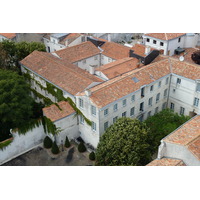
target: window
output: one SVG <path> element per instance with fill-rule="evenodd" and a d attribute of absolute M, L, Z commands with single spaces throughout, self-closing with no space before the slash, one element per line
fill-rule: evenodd
<path fill-rule="evenodd" d="M 198 107 L 199 103 L 199 98 L 196 98 L 195 96 L 194 102 L 194 106 Z"/>
<path fill-rule="evenodd" d="M 196 91 L 199 92 L 200 92 L 200 83 L 197 83 Z"/>
<path fill-rule="evenodd" d="M 108 127 L 108 121 L 104 123 L 104 130 L 105 132 Z"/>
<path fill-rule="evenodd" d="M 170 108 L 173 112 L 174 111 L 174 107 L 175 107 L 174 103 L 171 103 Z"/>
<path fill-rule="evenodd" d="M 104 112 L 104 116 L 108 115 L 108 109 L 105 109 Z"/>
<path fill-rule="evenodd" d="M 177 78 L 177 84 L 181 84 L 181 79 L 179 78 Z"/>
<path fill-rule="evenodd" d="M 162 110 L 166 109 L 166 107 L 167 103 L 165 101 L 162 105 Z"/>
<path fill-rule="evenodd" d="M 48 45 L 47 49 L 48 47 L 48 52 L 50 52 L 50 47 Z"/>
<path fill-rule="evenodd" d="M 92 115 L 95 115 L 96 117 L 96 107 L 92 106 L 91 107 L 91 111 Z"/>
<path fill-rule="evenodd" d="M 153 91 L 154 86 L 152 84 L 150 87 L 150 91 Z"/>
<path fill-rule="evenodd" d="M 153 40 L 153 44 L 156 44 L 158 42 L 155 40 Z"/>
<path fill-rule="evenodd" d="M 161 87 L 161 81 L 159 81 L 158 86 L 159 87 Z"/>
<path fill-rule="evenodd" d="M 155 114 L 159 112 L 158 111 L 159 107 L 156 107 L 155 110 Z"/>
<path fill-rule="evenodd" d="M 148 42 L 150 42 L 150 39 L 148 38 L 145 40 Z"/>
<path fill-rule="evenodd" d="M 118 109 L 118 105 L 116 103 L 113 108 L 114 111 L 117 111 Z"/>
<path fill-rule="evenodd" d="M 180 115 L 184 115 L 185 109 L 186 108 L 180 107 Z"/>
<path fill-rule="evenodd" d="M 169 76 L 168 78 L 167 76 L 165 84 L 167 85 L 169 80 Z"/>
<path fill-rule="evenodd" d="M 132 95 L 131 97 L 131 101 L 134 102 L 135 100 L 135 95 Z"/>
<path fill-rule="evenodd" d="M 164 43 L 162 42 L 160 42 L 160 46 L 164 46 Z"/>
<path fill-rule="evenodd" d="M 124 99 L 122 103 L 123 107 L 127 106 L 126 105 L 126 99 Z"/>
<path fill-rule="evenodd" d="M 83 124 L 84 124 L 84 119 L 82 115 L 80 115 L 80 123 Z"/>
<path fill-rule="evenodd" d="M 108 62 L 112 62 L 112 59 L 110 58 L 108 58 Z"/>
<path fill-rule="evenodd" d="M 113 123 L 115 123 L 117 121 L 118 117 L 119 116 L 117 116 L 113 118 Z"/>
<path fill-rule="evenodd" d="M 149 111 L 147 115 L 147 117 L 150 117 L 151 115 L 151 111 Z"/>
<path fill-rule="evenodd" d="M 135 108 L 133 106 L 130 111 L 130 116 L 134 116 L 134 114 Z"/>
<path fill-rule="evenodd" d="M 138 118 L 138 120 L 142 122 L 144 117 L 143 113 L 142 116 L 141 114 Z"/>
<path fill-rule="evenodd" d="M 126 117 L 126 112 L 123 112 L 122 115 L 122 117 Z"/>
<path fill-rule="evenodd" d="M 84 63 L 82 64 L 86 64 L 86 60 L 81 61 Z"/>
<path fill-rule="evenodd" d="M 181 40 L 181 38 L 178 38 L 178 42 L 182 41 Z"/>
<path fill-rule="evenodd" d="M 168 97 L 167 96 L 167 89 L 165 89 L 164 92 L 164 98 Z"/>
<path fill-rule="evenodd" d="M 81 99 L 79 99 L 79 107 L 82 108 L 84 107 L 83 102 L 83 100 Z"/>
<path fill-rule="evenodd" d="M 85 37 L 83 37 L 85 36 L 81 37 L 81 41 L 84 42 L 85 42 Z"/>
<path fill-rule="evenodd" d="M 145 87 L 141 88 L 141 97 L 144 97 L 144 92 L 145 88 L 143 88 Z"/>
<path fill-rule="evenodd" d="M 140 103 L 140 111 L 143 111 L 144 109 L 144 102 Z"/>
<path fill-rule="evenodd" d="M 149 98 L 148 103 L 149 106 L 152 106 L 152 102 L 153 98 L 151 98 L 153 97 Z"/>
<path fill-rule="evenodd" d="M 92 121 L 92 130 L 95 131 L 96 131 L 96 123 Z"/>
<path fill-rule="evenodd" d="M 95 55 L 94 60 L 97 60 L 98 58 L 98 56 L 96 56 Z"/>
<path fill-rule="evenodd" d="M 159 100 L 160 98 L 160 94 L 159 92 L 156 96 L 156 104 Z"/>

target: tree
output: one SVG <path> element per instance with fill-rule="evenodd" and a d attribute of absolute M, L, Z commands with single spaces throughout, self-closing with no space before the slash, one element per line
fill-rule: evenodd
<path fill-rule="evenodd" d="M 93 161 L 95 160 L 95 153 L 92 151 L 89 155 L 89 159 Z"/>
<path fill-rule="evenodd" d="M 60 151 L 56 143 L 56 141 L 54 141 L 52 146 L 51 151 L 53 154 L 58 154 Z"/>
<path fill-rule="evenodd" d="M 190 119 L 190 117 L 189 116 L 179 115 L 176 113 L 175 113 L 169 109 L 166 109 L 150 117 L 145 121 L 146 125 L 150 128 L 150 132 L 149 136 L 148 141 L 151 146 L 150 145 L 150 150 L 152 153 L 152 154 L 156 152 L 160 144 L 160 140 L 172 132 L 181 125 Z"/>
<path fill-rule="evenodd" d="M 2 44 L 0 42 L 0 69 L 7 69 L 8 67 L 8 57 L 7 53 L 4 49 Z"/>
<path fill-rule="evenodd" d="M 71 145 L 67 136 L 66 135 L 65 146 L 67 148 L 69 148 Z"/>
<path fill-rule="evenodd" d="M 50 137 L 46 136 L 44 139 L 43 143 L 44 147 L 48 149 L 49 148 L 51 148 L 53 143 Z"/>
<path fill-rule="evenodd" d="M 19 75 L 15 72 L 7 70 L 0 70 L 0 124 L 0 134 L 4 134 L 8 133 L 10 129 L 23 127 L 31 118 L 32 114 L 33 99 L 29 95 L 30 93 L 29 86 L 25 81 L 23 77 Z"/>
<path fill-rule="evenodd" d="M 150 154 L 148 150 L 149 146 L 147 142 L 149 130 L 145 124 L 136 119 L 132 119 L 123 117 L 117 120 L 114 124 L 110 126 L 100 138 L 100 141 L 97 147 L 96 154 L 96 165 L 111 166 L 126 165 L 124 166 L 133 165 L 143 165 L 147 164 L 150 160 Z"/>
<path fill-rule="evenodd" d="M 200 50 L 196 50 L 198 51 L 193 52 L 191 56 L 192 59 L 195 63 L 200 65 Z"/>
<path fill-rule="evenodd" d="M 79 146 L 78 144 L 78 151 L 81 152 L 81 153 L 86 151 L 86 148 L 83 142 L 80 142 Z"/>

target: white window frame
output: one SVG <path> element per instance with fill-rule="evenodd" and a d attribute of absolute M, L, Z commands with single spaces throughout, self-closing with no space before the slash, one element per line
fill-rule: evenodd
<path fill-rule="evenodd" d="M 91 125 L 92 131 L 96 132 L 96 123 L 92 121 L 92 127 Z"/>
<path fill-rule="evenodd" d="M 127 104 L 127 100 L 125 98 L 122 102 L 123 107 L 125 107 Z"/>
<path fill-rule="evenodd" d="M 118 103 L 114 104 L 113 109 L 115 112 L 118 110 L 118 104 L 116 104 Z"/>
<path fill-rule="evenodd" d="M 94 116 L 96 116 L 96 107 L 92 105 L 91 106 L 91 114 Z"/>

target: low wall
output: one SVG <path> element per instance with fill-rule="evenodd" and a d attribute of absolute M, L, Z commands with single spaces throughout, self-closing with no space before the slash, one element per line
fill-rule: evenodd
<path fill-rule="evenodd" d="M 42 143 L 45 136 L 44 130 L 42 125 L 38 126 L 40 127 L 35 128 L 31 131 L 28 131 L 25 135 L 21 134 L 18 134 L 18 132 L 12 133 L 13 137 L 13 139 L 12 143 L 5 147 L 3 148 L 5 149 L 0 150 L 0 165 L 30 150 Z"/>

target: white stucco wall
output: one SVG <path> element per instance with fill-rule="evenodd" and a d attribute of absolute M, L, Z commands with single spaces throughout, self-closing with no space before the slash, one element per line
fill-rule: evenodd
<path fill-rule="evenodd" d="M 24 134 L 18 134 L 18 132 L 16 132 L 12 134 L 14 138 L 11 144 L 7 146 L 4 150 L 0 150 L 0 165 L 22 154 L 34 148 L 38 145 L 42 143 L 45 136 L 44 130 L 42 125 L 38 126 L 40 127 L 37 127 L 23 135 Z"/>
<path fill-rule="evenodd" d="M 51 37 L 50 40 L 49 40 L 45 38 L 43 38 L 44 45 L 45 45 L 47 53 L 48 52 L 53 52 L 56 51 L 66 48 L 66 46 L 61 44 L 57 43 L 57 41 L 54 37 L 53 39 Z M 53 41 L 54 38 L 55 42 L 55 44 Z M 50 49 L 50 51 L 49 51 L 48 46 Z"/>

